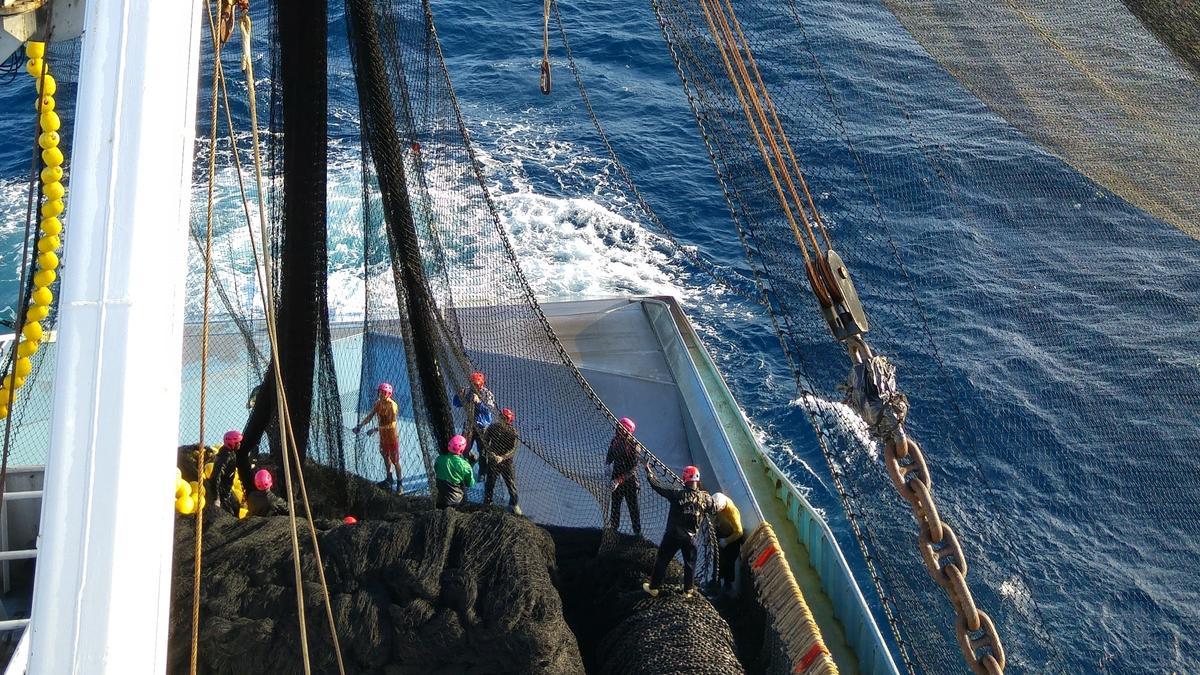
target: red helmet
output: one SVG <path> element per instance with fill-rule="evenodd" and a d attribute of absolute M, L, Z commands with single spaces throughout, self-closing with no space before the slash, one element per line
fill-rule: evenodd
<path fill-rule="evenodd" d="M 231 430 L 224 433 L 223 441 L 226 446 L 231 446 L 240 443 L 243 439 L 243 434 L 237 430 Z"/>
<path fill-rule="evenodd" d="M 455 435 L 449 440 L 448 449 L 452 454 L 458 455 L 462 455 L 467 447 L 467 439 L 461 435 Z"/>
<path fill-rule="evenodd" d="M 261 469 L 255 474 L 254 479 L 255 487 L 261 491 L 265 491 L 270 490 L 273 484 L 273 480 L 270 472 L 266 469 Z"/>
<path fill-rule="evenodd" d="M 348 525 L 352 525 L 358 522 L 355 517 L 351 515 L 344 516 L 343 522 Z"/>
<path fill-rule="evenodd" d="M 699 482 L 700 480 L 700 473 L 698 468 L 694 466 L 686 466 L 683 470 L 681 478 L 684 483 Z"/>
<path fill-rule="evenodd" d="M 477 387 L 482 388 L 486 382 L 486 378 L 484 374 L 480 372 L 472 372 L 470 376 L 470 380 L 473 385 Z"/>
<path fill-rule="evenodd" d="M 515 413 L 509 408 L 504 408 L 501 410 L 501 414 L 506 421 L 510 424 L 514 423 L 515 419 Z"/>
<path fill-rule="evenodd" d="M 636 428 L 635 422 L 631 418 L 625 417 L 621 417 L 619 421 L 622 427 L 631 434 L 635 432 Z"/>
<path fill-rule="evenodd" d="M 389 383 L 385 382 L 381 383 L 377 386 L 377 391 L 383 394 L 388 397 L 391 397 L 393 393 L 393 386 Z"/>

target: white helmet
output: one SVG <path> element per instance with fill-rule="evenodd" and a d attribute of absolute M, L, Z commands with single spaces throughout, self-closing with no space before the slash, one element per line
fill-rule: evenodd
<path fill-rule="evenodd" d="M 729 503 L 729 499 L 722 493 L 717 492 L 712 495 L 713 500 L 716 511 L 719 512 L 725 510 Z"/>

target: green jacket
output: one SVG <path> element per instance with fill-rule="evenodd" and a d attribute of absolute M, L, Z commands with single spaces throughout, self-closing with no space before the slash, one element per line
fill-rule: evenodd
<path fill-rule="evenodd" d="M 435 474 L 437 479 L 455 485 L 469 488 L 475 485 L 476 480 L 471 466 L 463 457 L 449 453 L 441 453 L 435 462 Z"/>

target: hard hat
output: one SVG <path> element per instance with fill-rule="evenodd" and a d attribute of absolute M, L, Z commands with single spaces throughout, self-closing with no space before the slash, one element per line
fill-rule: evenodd
<path fill-rule="evenodd" d="M 486 378 L 484 374 L 480 372 L 471 372 L 470 379 L 471 383 L 477 387 L 483 387 L 486 381 Z"/>
<path fill-rule="evenodd" d="M 389 383 L 385 382 L 381 383 L 377 386 L 377 391 L 384 394 L 389 397 L 393 395 L 393 386 Z"/>
<path fill-rule="evenodd" d="M 717 512 L 723 511 L 729 504 L 729 500 L 723 493 L 717 492 L 712 495 L 715 508 Z"/>
<path fill-rule="evenodd" d="M 448 446 L 449 451 L 453 454 L 461 456 L 467 447 L 467 439 L 461 435 L 456 435 L 450 439 Z"/>
<path fill-rule="evenodd" d="M 515 420 L 515 413 L 509 408 L 504 408 L 501 410 L 501 414 L 508 423 L 512 424 Z"/>
<path fill-rule="evenodd" d="M 343 522 L 348 525 L 352 525 L 357 523 L 357 519 L 354 516 L 348 515 L 344 517 Z"/>
<path fill-rule="evenodd" d="M 681 478 L 684 483 L 696 482 L 700 481 L 700 473 L 698 468 L 694 466 L 686 466 L 683 470 Z"/>
<path fill-rule="evenodd" d="M 255 487 L 261 491 L 265 491 L 270 490 L 273 484 L 273 480 L 270 472 L 266 469 L 261 469 L 255 474 L 254 479 Z"/>
<path fill-rule="evenodd" d="M 223 439 L 224 444 L 228 446 L 239 443 L 243 440 L 243 434 L 237 430 L 231 430 L 226 432 L 225 433 Z"/>
<path fill-rule="evenodd" d="M 634 433 L 636 429 L 636 425 L 634 421 L 630 418 L 626 417 L 621 417 L 619 422 L 630 434 Z"/>

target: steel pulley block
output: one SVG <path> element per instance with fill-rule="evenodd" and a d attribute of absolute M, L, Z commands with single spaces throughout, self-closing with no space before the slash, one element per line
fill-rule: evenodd
<path fill-rule="evenodd" d="M 822 312 L 834 336 L 841 341 L 866 333 L 869 329 L 869 323 L 848 270 L 842 259 L 833 249 L 825 251 L 823 263 L 825 268 L 823 276 L 834 286 L 829 289 L 830 296 L 838 299 L 829 307 L 822 306 Z"/>

